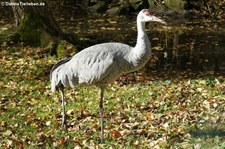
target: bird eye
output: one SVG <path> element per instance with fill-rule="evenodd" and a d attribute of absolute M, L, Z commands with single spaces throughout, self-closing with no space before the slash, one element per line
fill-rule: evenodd
<path fill-rule="evenodd" d="M 149 16 L 153 14 L 153 12 L 149 10 L 147 10 L 143 13 L 148 16 Z"/>

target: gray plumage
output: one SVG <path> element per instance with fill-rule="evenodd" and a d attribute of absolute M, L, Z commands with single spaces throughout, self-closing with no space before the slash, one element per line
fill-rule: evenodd
<path fill-rule="evenodd" d="M 85 49 L 70 59 L 66 59 L 59 62 L 58 68 L 53 69 L 51 77 L 52 87 L 52 91 L 54 92 L 59 84 L 63 85 L 65 87 L 73 87 L 77 84 L 92 84 L 98 86 L 104 86 L 108 84 L 113 82 L 121 73 L 125 73 L 137 70 L 141 67 L 148 61 L 150 54 L 150 45 L 146 46 L 146 53 L 140 53 L 133 50 L 133 48 L 127 45 L 119 43 L 106 43 L 100 44 Z"/>
<path fill-rule="evenodd" d="M 52 68 L 50 72 L 50 80 L 52 80 L 52 74 L 55 69 L 58 69 L 58 67 L 71 60 L 72 57 L 68 57 L 70 58 L 65 58 L 56 63 Z M 56 89 L 58 92 L 58 86 L 61 85 L 60 83 L 54 84 L 53 85 L 54 81 L 53 83 L 52 81 L 52 86 L 54 86 L 54 91 L 52 90 L 54 92 Z"/>
<path fill-rule="evenodd" d="M 79 84 L 95 85 L 101 89 L 100 100 L 100 104 L 101 126 L 102 132 L 101 141 L 103 142 L 104 133 L 103 124 L 103 96 L 104 90 L 108 83 L 112 83 L 118 78 L 120 74 L 135 71 L 139 69 L 145 65 L 150 58 L 151 50 L 151 46 L 149 40 L 145 31 L 145 22 L 152 21 L 157 21 L 162 23 L 166 23 L 165 22 L 153 16 L 149 10 L 144 9 L 138 14 L 137 19 L 137 24 L 138 34 L 136 46 L 134 47 L 124 44 L 115 42 L 99 44 L 89 47 L 83 50 L 72 57 L 60 61 L 55 65 L 53 67 L 50 74 L 51 84 L 51 88 L 52 92 L 59 89 L 62 87 L 62 97 L 63 111 L 64 109 L 64 100 L 63 87 L 73 87 Z M 65 112 L 63 112 L 63 117 L 65 117 Z M 62 123 L 65 123 L 64 119 Z"/>

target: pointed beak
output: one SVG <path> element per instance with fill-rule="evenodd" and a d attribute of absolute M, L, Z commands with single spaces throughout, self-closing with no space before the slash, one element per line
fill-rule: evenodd
<path fill-rule="evenodd" d="M 167 23 L 164 21 L 154 16 L 152 20 L 153 21 L 161 23 L 166 25 Z"/>
<path fill-rule="evenodd" d="M 166 25 L 166 22 L 154 16 L 152 16 L 152 21 L 158 22 Z"/>

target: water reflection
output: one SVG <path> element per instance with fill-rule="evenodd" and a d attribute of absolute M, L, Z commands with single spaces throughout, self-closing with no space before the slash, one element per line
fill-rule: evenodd
<path fill-rule="evenodd" d="M 160 51 L 155 51 L 159 58 L 156 69 L 161 70 L 186 70 L 206 72 L 225 73 L 225 35 L 221 35 L 221 33 L 207 32 L 207 33 L 200 31 L 193 31 L 193 30 L 186 33 L 180 34 L 173 34 L 173 36 L 168 36 L 164 37 L 165 46 L 164 50 Z"/>

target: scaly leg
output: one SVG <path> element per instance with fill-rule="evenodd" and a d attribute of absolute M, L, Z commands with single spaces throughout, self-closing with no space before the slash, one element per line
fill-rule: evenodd
<path fill-rule="evenodd" d="M 64 88 L 62 87 L 60 88 L 62 99 L 62 127 L 66 128 L 67 131 L 66 121 L 65 108 L 65 103 L 64 92 Z"/>
<path fill-rule="evenodd" d="M 105 91 L 104 87 L 101 87 L 100 90 L 100 102 L 99 106 L 100 114 L 100 118 L 101 132 L 101 143 L 104 143 L 104 130 L 103 115 L 103 103 L 104 89 Z"/>

